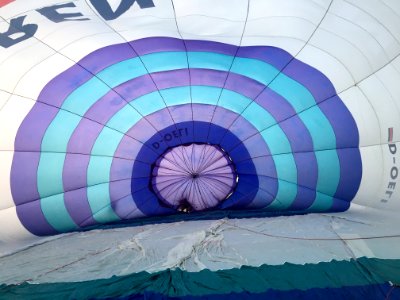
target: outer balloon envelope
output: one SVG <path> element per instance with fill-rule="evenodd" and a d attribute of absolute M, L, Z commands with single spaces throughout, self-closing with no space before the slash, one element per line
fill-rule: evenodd
<path fill-rule="evenodd" d="M 399 284 L 399 222 L 400 56 L 400 1 L 317 0 L 85 0 L 66 1 L 0 0 L 0 266 L 0 294 L 12 297 L 38 295 L 66 298 L 144 297 L 150 290 L 155 298 L 194 296 L 210 299 L 281 296 L 285 298 L 388 298 L 399 293 L 392 284 Z M 72 232 L 54 237 L 43 236 Z"/>
<path fill-rule="evenodd" d="M 339 81 L 340 71 L 329 63 L 321 64 L 322 54 L 315 52 L 318 37 L 331 25 L 330 20 L 340 8 L 336 5 L 307 4 L 313 15 L 301 10 L 297 13 L 316 26 L 314 32 L 300 26 L 307 38 L 301 45 L 272 41 L 266 25 L 271 19 L 270 13 L 279 15 L 277 6 L 259 1 L 237 1 L 234 12 L 227 13 L 222 2 L 207 14 L 204 10 L 210 3 L 197 3 L 146 1 L 97 1 L 48 4 L 42 7 L 29 3 L 29 14 L 15 16 L 25 6 L 17 1 L 5 5 L 0 40 L 3 71 L 10 67 L 6 62 L 14 56 L 20 59 L 16 74 L 3 82 L 2 126 L 8 133 L 2 149 L 8 152 L 2 180 L 4 191 L 3 213 L 21 225 L 17 229 L 37 235 L 48 235 L 80 229 L 93 225 L 143 217 L 177 214 L 183 211 L 259 210 L 295 213 L 346 211 L 355 198 L 361 203 L 374 202 L 373 206 L 391 206 L 398 192 L 396 188 L 397 123 L 378 127 L 369 116 L 375 112 L 374 121 L 386 119 L 377 112 L 381 106 L 391 107 L 395 104 L 377 106 L 350 93 L 355 83 Z M 388 142 L 383 156 L 393 157 L 393 164 L 380 162 L 389 181 L 384 183 L 384 192 L 374 187 L 369 158 L 372 152 L 359 150 Z M 357 68 L 349 63 L 349 71 L 367 95 L 369 74 L 386 64 L 380 61 L 368 72 L 362 68 L 356 75 Z M 194 28 L 195 19 L 216 22 L 202 28 Z M 383 132 L 378 140 L 368 137 L 377 127 Z M 222 33 L 208 34 L 213 27 L 233 34 L 230 38 Z M 332 42 L 330 52 L 333 58 L 340 47 Z M 256 37 L 263 21 L 267 31 Z M 35 58 L 26 55 L 23 49 L 36 53 Z"/>

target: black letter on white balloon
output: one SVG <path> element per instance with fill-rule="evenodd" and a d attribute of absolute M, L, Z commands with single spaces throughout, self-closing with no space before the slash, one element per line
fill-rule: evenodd
<path fill-rule="evenodd" d="M 84 16 L 79 12 L 75 13 L 59 13 L 57 10 L 62 8 L 75 7 L 77 6 L 72 2 L 71 2 L 69 3 L 68 3 L 46 7 L 39 9 L 37 9 L 37 13 L 38 12 L 50 20 L 56 23 L 58 23 L 68 21 L 80 21 L 91 20 L 87 18 L 81 18 L 77 19 L 75 18 L 80 17 Z"/>
<path fill-rule="evenodd" d="M 15 19 L 11 19 L 9 29 L 5 32 L 0 34 L 0 46 L 7 48 L 16 44 L 20 42 L 28 39 L 34 36 L 39 26 L 35 24 L 27 24 L 23 25 L 23 22 L 26 16 L 21 16 Z M 14 39 L 12 35 L 16 35 Z"/>
<path fill-rule="evenodd" d="M 90 0 L 91 3 L 99 13 L 105 20 L 112 20 L 116 19 L 124 13 L 125 13 L 136 1 L 139 6 L 142 9 L 146 8 L 155 7 L 153 0 L 122 0 L 115 12 L 112 9 L 110 5 L 107 0 Z"/>

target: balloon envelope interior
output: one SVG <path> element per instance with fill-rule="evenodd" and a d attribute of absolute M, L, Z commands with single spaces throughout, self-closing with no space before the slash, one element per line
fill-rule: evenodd
<path fill-rule="evenodd" d="M 15 73 L 1 77 L 1 125 L 8 133 L 1 145 L 6 166 L 2 172 L 3 214 L 9 216 L 22 232 L 42 236 L 83 229 L 90 226 L 132 219 L 204 211 L 264 211 L 292 214 L 345 211 L 355 202 L 376 207 L 391 207 L 396 196 L 398 122 L 398 98 L 390 78 L 394 78 L 399 50 L 397 46 L 383 50 L 370 51 L 372 44 L 393 45 L 395 17 L 387 19 L 385 42 L 370 34 L 354 34 L 362 27 L 364 33 L 381 26 L 374 21 L 368 22 L 362 17 L 372 4 L 355 13 L 353 8 L 344 9 L 339 2 L 287 3 L 287 7 L 273 1 L 223 1 L 210 7 L 211 2 L 157 1 L 76 1 L 69 3 L 24 4 L 19 0 L 1 4 L 3 19 L 0 30 L 1 70 L 12 70 L 9 63 L 13 62 Z M 379 98 L 372 87 L 383 84 L 391 96 Z M 373 170 L 382 166 L 385 179 L 380 183 L 375 179 Z M 346 55 L 354 50 L 349 35 L 363 55 Z M 354 26 L 348 19 L 352 15 L 360 25 Z M 370 63 L 364 65 L 358 60 L 365 56 Z M 377 156 L 376 165 L 370 163 Z"/>

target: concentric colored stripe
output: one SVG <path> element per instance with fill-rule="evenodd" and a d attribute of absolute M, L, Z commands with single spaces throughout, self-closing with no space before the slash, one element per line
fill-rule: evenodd
<path fill-rule="evenodd" d="M 218 209 L 266 208 L 270 210 L 329 211 L 345 210 L 357 191 L 361 177 L 361 161 L 358 148 L 358 132 L 354 120 L 329 81 L 323 74 L 293 58 L 283 50 L 274 47 L 256 46 L 242 47 L 207 41 L 186 41 L 170 38 L 148 38 L 125 44 L 116 45 L 97 50 L 50 82 L 43 90 L 37 103 L 21 125 L 16 139 L 15 150 L 37 152 L 26 156 L 15 152 L 12 174 L 12 191 L 22 223 L 33 233 L 40 234 L 69 231 L 88 225 L 147 215 L 174 213 L 170 209 L 164 208 L 149 188 L 150 166 L 166 148 L 189 142 L 217 144 L 232 157 L 240 179 L 236 191 Z M 19 190 L 22 172 L 29 169 L 24 191 Z M 25 209 L 23 203 L 31 203 L 30 210 Z"/>

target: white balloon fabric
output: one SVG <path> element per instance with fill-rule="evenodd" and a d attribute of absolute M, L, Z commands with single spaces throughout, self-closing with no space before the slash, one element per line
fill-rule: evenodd
<path fill-rule="evenodd" d="M 261 210 L 298 214 L 313 212 L 339 212 L 351 209 L 351 203 L 383 210 L 398 210 L 400 195 L 399 187 L 400 91 L 400 5 L 395 1 L 323 1 L 227 0 L 219 1 L 179 0 L 57 1 L 0 1 L 0 163 L 0 237 L 6 241 L 78 230 L 94 225 L 144 217 L 176 214 L 180 211 Z M 217 166 L 210 172 L 205 164 L 200 171 L 192 166 L 200 166 L 206 160 Z"/>
<path fill-rule="evenodd" d="M 342 298 L 387 299 L 399 297 L 400 210 L 400 2 L 396 0 L 10 0 L 0 0 L 0 266 L 0 298 L 94 299 L 99 298 L 165 299 L 186 296 L 191 299 L 338 299 Z"/>

